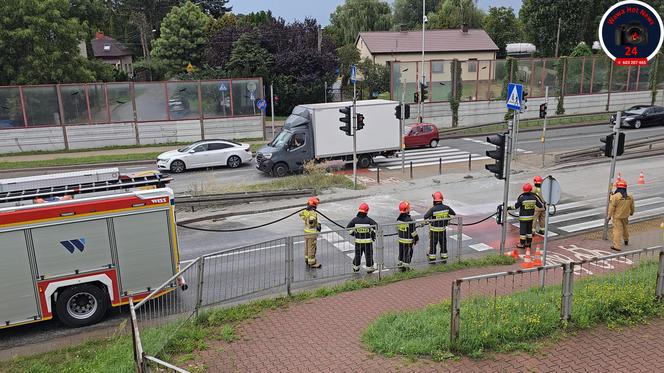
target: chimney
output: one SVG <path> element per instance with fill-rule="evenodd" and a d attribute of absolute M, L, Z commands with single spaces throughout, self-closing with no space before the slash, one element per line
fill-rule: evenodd
<path fill-rule="evenodd" d="M 406 24 L 400 24 L 399 27 L 400 28 L 400 32 L 408 32 L 408 25 Z"/>
<path fill-rule="evenodd" d="M 463 23 L 462 26 L 462 32 L 464 33 L 468 33 L 469 27 L 468 29 L 468 25 L 467 23 Z"/>
<path fill-rule="evenodd" d="M 97 31 L 95 37 L 98 40 L 102 40 L 104 37 L 104 32 L 102 31 Z"/>

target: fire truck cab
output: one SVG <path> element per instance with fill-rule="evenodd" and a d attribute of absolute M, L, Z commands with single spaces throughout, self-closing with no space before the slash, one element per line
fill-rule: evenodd
<path fill-rule="evenodd" d="M 100 321 L 110 307 L 117 307 L 127 303 L 131 296 L 135 301 L 143 298 L 179 271 L 179 262 L 174 210 L 174 194 L 165 184 L 171 180 L 157 172 L 138 175 L 121 175 L 116 168 L 35 177 L 0 180 L 0 328 L 47 320 L 55 316 L 65 324 L 74 327 L 89 325 Z M 172 291 L 175 287 L 166 287 L 162 293 Z"/>

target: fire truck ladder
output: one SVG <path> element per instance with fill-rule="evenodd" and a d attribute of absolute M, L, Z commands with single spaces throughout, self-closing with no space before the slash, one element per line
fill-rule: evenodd
<path fill-rule="evenodd" d="M 117 168 L 71 172 L 56 174 L 0 180 L 0 203 L 17 202 L 40 198 L 59 197 L 67 195 L 71 196 L 79 194 L 118 190 L 125 190 L 148 187 L 161 188 L 171 181 L 172 177 L 161 174 L 157 171 L 153 171 L 131 174 L 121 174 Z"/>

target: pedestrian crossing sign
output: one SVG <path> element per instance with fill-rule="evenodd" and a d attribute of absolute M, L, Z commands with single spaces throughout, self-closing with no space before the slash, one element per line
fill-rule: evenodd
<path fill-rule="evenodd" d="M 509 83 L 507 91 L 507 109 L 517 110 L 521 110 L 521 104 L 523 97 L 523 86 L 520 84 Z"/>

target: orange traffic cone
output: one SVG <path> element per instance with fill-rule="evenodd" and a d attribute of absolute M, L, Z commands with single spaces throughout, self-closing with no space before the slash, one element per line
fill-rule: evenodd
<path fill-rule="evenodd" d="M 518 261 L 520 259 L 520 255 L 517 249 L 514 249 L 511 254 L 512 258 L 513 258 Z"/>
<path fill-rule="evenodd" d="M 643 171 L 641 171 L 640 174 L 637 184 L 640 185 L 644 185 L 646 183 L 645 180 L 645 176 Z"/>
<path fill-rule="evenodd" d="M 526 253 L 524 257 L 524 261 L 521 264 L 521 268 L 526 269 L 532 268 L 533 266 L 533 264 L 531 260 L 530 248 L 526 248 Z"/>
<path fill-rule="evenodd" d="M 535 257 L 534 255 L 533 265 L 537 267 L 541 266 L 543 265 L 542 260 L 542 255 L 539 246 L 539 244 L 536 248 Z"/>

